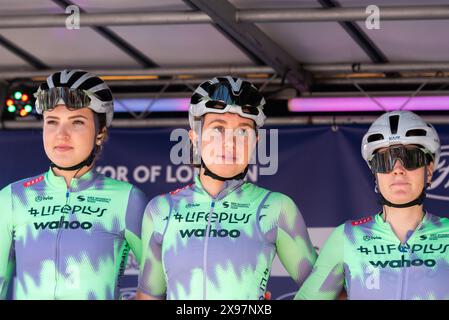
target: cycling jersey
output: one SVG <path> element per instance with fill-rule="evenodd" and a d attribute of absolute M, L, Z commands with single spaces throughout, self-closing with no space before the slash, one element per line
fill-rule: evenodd
<path fill-rule="evenodd" d="M 272 192 L 241 180 L 229 180 L 215 197 L 210 196 L 203 187 L 198 176 L 195 176 L 195 183 L 184 188 L 155 198 L 147 205 L 142 226 L 143 257 L 139 279 L 139 290 L 148 295 L 170 299 L 263 299 L 273 260 L 276 253 L 292 278 L 299 284 L 307 277 L 316 258 L 316 252 L 312 245 L 302 216 L 293 201 L 288 197 L 280 193 Z"/>
<path fill-rule="evenodd" d="M 344 284 L 349 299 L 449 299 L 449 219 L 426 213 L 415 231 L 411 230 L 407 234 L 405 243 L 401 243 L 393 231 L 389 223 L 384 221 L 380 214 L 341 225 L 335 229 L 322 249 L 310 277 L 306 280 L 295 298 L 304 299 L 335 299 L 342 289 Z"/>
<path fill-rule="evenodd" d="M 15 269 L 14 299 L 119 299 L 119 280 L 125 269 L 128 254 L 130 248 L 140 262 L 141 249 L 141 223 L 147 199 L 142 192 L 128 183 L 108 178 L 98 173 L 91 171 L 78 178 L 73 178 L 68 189 L 64 177 L 56 176 L 51 169 L 47 173 L 31 178 L 12 183 L 0 191 L 0 297 L 5 299 L 8 285 Z"/>

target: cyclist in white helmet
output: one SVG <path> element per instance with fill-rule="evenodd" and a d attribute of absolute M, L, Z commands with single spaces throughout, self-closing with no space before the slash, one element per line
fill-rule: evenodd
<path fill-rule="evenodd" d="M 119 286 L 130 249 L 140 262 L 141 244 L 140 236 L 142 217 L 148 199 L 141 191 L 128 183 L 108 178 L 96 172 L 94 165 L 105 140 L 113 117 L 113 104 L 112 93 L 104 81 L 97 76 L 82 70 L 65 70 L 51 74 L 40 86 L 36 94 L 36 111 L 43 116 L 43 140 L 45 152 L 50 161 L 50 167 L 47 172 L 12 183 L 0 191 L 0 294 L 0 299 L 5 298 L 15 269 L 14 299 L 116 299 L 120 297 Z"/>
<path fill-rule="evenodd" d="M 249 161 L 257 143 L 257 130 L 264 124 L 265 118 L 263 110 L 265 100 L 254 85 L 241 79 L 228 76 L 214 78 L 201 84 L 193 94 L 189 108 L 190 133 L 195 161 L 200 167 L 200 171 L 193 184 L 179 190 L 156 197 L 147 205 L 142 226 L 143 257 L 139 279 L 138 299 L 267 299 L 266 288 L 274 256 L 277 254 L 289 274 L 300 285 L 309 274 L 316 257 L 302 216 L 292 199 L 281 193 L 273 192 L 244 181 Z"/>
<path fill-rule="evenodd" d="M 363 138 L 361 150 L 364 159 L 373 173 L 382 208 L 378 214 L 355 221 L 349 221 L 336 228 L 322 248 L 312 273 L 303 285 L 295 298 L 302 299 L 335 299 L 344 287 L 349 299 L 449 299 L 449 219 L 431 214 L 422 208 L 426 190 L 431 183 L 433 173 L 438 163 L 440 152 L 440 142 L 436 129 L 417 115 L 409 111 L 394 111 L 383 114 L 371 126 Z"/>

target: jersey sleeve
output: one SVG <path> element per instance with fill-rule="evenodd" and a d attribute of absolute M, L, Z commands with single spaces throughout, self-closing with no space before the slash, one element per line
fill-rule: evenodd
<path fill-rule="evenodd" d="M 15 264 L 15 259 L 13 239 L 13 229 L 12 210 L 11 187 L 9 186 L 0 191 L 0 263 L 0 299 L 5 299 L 8 291 L 8 287 L 12 277 Z"/>
<path fill-rule="evenodd" d="M 285 269 L 298 285 L 301 285 L 306 278 L 311 272 L 317 256 L 309 236 L 305 222 L 301 213 L 292 199 L 285 195 L 281 194 L 281 205 L 277 225 L 277 230 L 275 243 L 278 256 Z"/>
<path fill-rule="evenodd" d="M 322 248 L 311 274 L 304 283 L 296 295 L 294 299 L 299 299 L 303 300 L 307 299 L 316 300 L 332 300 L 338 297 L 343 288 L 344 280 L 344 224 L 336 228 L 331 234 Z"/>
<path fill-rule="evenodd" d="M 142 221 L 145 209 L 148 202 L 147 196 L 139 189 L 133 186 L 130 191 L 129 195 L 125 221 L 126 226 L 125 231 L 125 237 L 138 263 L 140 263 L 141 259 L 142 246 L 141 237 L 141 231 Z"/>
<path fill-rule="evenodd" d="M 142 260 L 140 266 L 140 271 L 138 283 L 138 289 L 145 294 L 160 298 L 164 298 L 166 293 L 166 280 L 162 262 L 162 247 L 163 237 L 167 223 L 171 208 L 169 196 L 158 196 L 150 201 L 145 210 L 142 226 Z"/>

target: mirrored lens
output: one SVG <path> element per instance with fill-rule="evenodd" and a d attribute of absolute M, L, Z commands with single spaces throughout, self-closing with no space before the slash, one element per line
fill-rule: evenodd
<path fill-rule="evenodd" d="M 421 149 L 417 147 L 395 147 L 393 148 L 389 148 L 375 153 L 370 163 L 372 171 L 376 173 L 388 173 L 392 171 L 397 160 L 400 160 L 405 169 L 409 170 L 413 170 L 423 166 L 427 164 L 426 157 L 426 153 Z"/>
<path fill-rule="evenodd" d="M 262 98 L 262 97 L 256 88 L 245 82 L 242 85 L 240 92 L 234 94 L 230 85 L 226 83 L 222 83 L 212 84 L 208 89 L 208 94 L 212 101 L 224 103 L 226 105 L 236 105 L 241 106 L 243 111 L 243 112 L 254 115 L 256 115 L 260 112 L 257 108 Z M 245 110 L 243 110 L 244 106 Z"/>
<path fill-rule="evenodd" d="M 77 109 L 89 106 L 91 99 L 84 91 L 76 89 L 72 89 L 64 87 L 57 87 L 53 88 L 39 92 L 37 98 L 41 107 L 42 107 L 43 111 L 53 109 L 60 100 L 64 101 L 67 108 L 72 109 Z"/>

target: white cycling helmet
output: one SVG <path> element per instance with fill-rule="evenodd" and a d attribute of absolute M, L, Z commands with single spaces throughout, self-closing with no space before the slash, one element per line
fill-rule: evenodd
<path fill-rule="evenodd" d="M 256 87 L 251 83 L 241 79 L 228 76 L 216 77 L 210 80 L 204 82 L 199 85 L 192 95 L 189 107 L 189 122 L 192 129 L 194 128 L 194 121 L 196 117 L 200 117 L 208 113 L 215 113 L 222 114 L 227 112 L 236 113 L 242 117 L 254 120 L 255 124 L 259 128 L 264 124 L 266 117 L 263 111 L 265 100 Z"/>
<path fill-rule="evenodd" d="M 407 145 L 413 144 L 422 146 L 426 151 L 432 155 L 435 169 L 438 163 L 441 151 L 438 133 L 432 125 L 425 122 L 421 117 L 414 113 L 409 111 L 393 111 L 384 114 L 374 121 L 362 139 L 361 152 L 364 159 L 371 169 L 370 162 L 375 151 L 381 148 L 398 144 Z"/>

